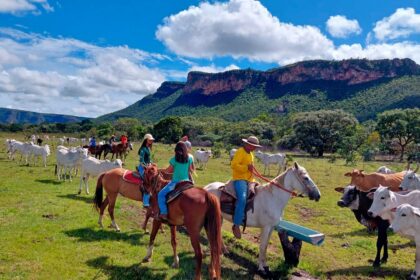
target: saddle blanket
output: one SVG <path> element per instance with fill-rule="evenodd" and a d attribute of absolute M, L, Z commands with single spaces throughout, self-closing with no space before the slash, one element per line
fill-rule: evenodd
<path fill-rule="evenodd" d="M 126 170 L 123 175 L 123 180 L 129 183 L 136 184 L 136 185 L 140 185 L 142 181 L 140 175 L 138 171 L 136 171 Z"/>

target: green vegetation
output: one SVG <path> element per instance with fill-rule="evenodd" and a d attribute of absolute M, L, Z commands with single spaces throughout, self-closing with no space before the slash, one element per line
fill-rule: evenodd
<path fill-rule="evenodd" d="M 57 182 L 53 173 L 55 160 L 54 153 L 48 160 L 47 168 L 36 166 L 25 166 L 7 159 L 3 148 L 0 154 L 0 252 L 0 279 L 140 279 L 144 280 L 165 279 L 191 279 L 194 267 L 192 247 L 185 232 L 178 232 L 178 249 L 181 266 L 179 270 L 171 268 L 172 254 L 168 229 L 157 237 L 153 261 L 147 264 L 139 264 L 146 252 L 149 236 L 140 230 L 143 215 L 140 203 L 119 197 L 115 212 L 117 221 L 122 231 L 117 233 L 108 228 L 100 229 L 97 225 L 98 214 L 93 210 L 91 203 L 95 180 L 90 181 L 91 195 L 76 195 L 78 188 L 78 178 L 71 182 Z M 374 258 L 376 250 L 376 235 L 367 233 L 366 229 L 358 223 L 350 210 L 337 207 L 336 202 L 341 194 L 334 192 L 334 187 L 347 185 L 349 179 L 342 175 L 354 167 L 371 172 L 384 162 L 361 163 L 353 166 L 345 166 L 343 160 L 338 159 L 333 164 L 324 159 L 307 158 L 294 154 L 294 158 L 305 167 L 322 192 L 322 199 L 317 203 L 304 198 L 293 198 L 286 207 L 285 218 L 291 221 L 317 230 L 326 234 L 325 244 L 320 247 L 303 244 L 300 265 L 295 269 L 285 267 L 278 237 L 274 235 L 269 245 L 268 261 L 277 279 L 286 279 L 294 270 L 303 270 L 322 279 L 404 279 L 414 267 L 415 246 L 406 239 L 391 233 L 389 239 L 390 256 L 387 264 L 379 269 L 373 269 L 368 261 Z M 222 279 L 262 279 L 255 274 L 258 248 L 258 229 L 247 228 L 244 240 L 236 241 L 230 232 L 230 224 L 225 222 L 223 238 L 232 252 L 222 260 Z M 205 170 L 198 170 L 197 184 L 201 186 L 213 181 L 226 181 L 230 175 L 228 154 L 222 150 L 220 158 L 210 160 Z M 153 149 L 154 158 L 161 167 L 166 166 L 174 147 L 157 143 Z M 125 167 L 133 170 L 138 160 L 136 153 L 130 152 Z M 0 139 L 3 143 L 6 137 L 23 140 L 23 135 L 2 133 Z M 404 164 L 386 164 L 394 170 L 403 170 Z M 210 258 L 205 258 L 203 276 L 207 280 L 207 266 Z M 111 221 L 106 213 L 103 224 L 108 225 Z M 257 162 L 257 168 L 262 171 L 262 165 Z M 136 143 L 134 151 L 140 146 Z"/>

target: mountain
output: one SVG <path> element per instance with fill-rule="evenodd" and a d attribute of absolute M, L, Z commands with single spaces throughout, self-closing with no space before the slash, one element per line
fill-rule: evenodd
<path fill-rule="evenodd" d="M 234 70 L 218 73 L 189 72 L 186 83 L 176 82 L 164 82 L 156 93 L 149 95 L 125 109 L 100 117 L 100 121 L 116 119 L 122 117 L 135 117 L 145 120 L 156 121 L 163 117 L 171 115 L 204 117 L 209 116 L 215 116 L 232 121 L 249 119 L 264 113 L 285 114 L 291 112 L 295 112 L 324 109 L 335 109 L 339 108 L 352 113 L 360 120 L 364 120 L 375 117 L 376 113 L 395 108 L 401 108 L 420 107 L 420 65 L 409 59 L 376 60 L 356 59 L 335 61 L 318 60 L 301 62 L 265 71 L 258 71 L 250 69 Z"/>
<path fill-rule="evenodd" d="M 0 123 L 20 123 L 39 124 L 44 122 L 53 123 L 61 123 L 80 122 L 88 118 L 84 117 L 80 117 L 67 115 L 51 114 L 46 114 L 19 110 L 3 108 L 0 108 Z"/>

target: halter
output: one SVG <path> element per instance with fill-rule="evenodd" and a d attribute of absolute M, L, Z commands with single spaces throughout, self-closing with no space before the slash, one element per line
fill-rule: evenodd
<path fill-rule="evenodd" d="M 311 188 L 306 184 L 304 180 L 302 180 L 302 178 L 297 174 L 296 173 L 297 171 L 295 170 L 297 169 L 293 170 L 293 173 L 299 182 L 307 189 L 308 193 L 311 191 Z"/>
<path fill-rule="evenodd" d="M 296 197 L 297 196 L 296 192 L 292 191 L 289 190 L 279 184 L 273 180 L 270 180 L 265 177 L 259 173 L 257 169 L 254 167 L 252 171 L 253 174 L 257 177 L 263 180 L 264 181 L 268 182 L 268 183 L 273 185 L 286 192 L 291 194 L 292 197 Z"/>

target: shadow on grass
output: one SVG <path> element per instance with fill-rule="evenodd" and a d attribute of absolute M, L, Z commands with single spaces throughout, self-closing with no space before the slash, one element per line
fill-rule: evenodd
<path fill-rule="evenodd" d="M 99 270 L 93 279 L 102 278 L 101 275 L 102 274 L 106 275 L 110 280 L 122 279 L 126 279 L 157 280 L 162 280 L 166 279 L 166 274 L 160 269 L 153 269 L 152 267 L 144 266 L 138 264 L 134 264 L 127 267 L 123 266 L 113 265 L 112 262 L 108 264 L 108 256 L 102 256 L 97 258 L 89 260 L 85 263 L 90 266 L 95 268 Z"/>
<path fill-rule="evenodd" d="M 104 230 L 105 229 L 96 230 L 89 228 L 81 228 L 73 230 L 63 231 L 66 235 L 70 237 L 77 238 L 79 242 L 90 242 L 110 240 L 113 241 L 123 241 L 128 243 L 132 245 L 148 245 L 148 239 L 146 243 L 141 243 L 140 240 L 145 234 L 141 233 L 131 233 L 133 234 Z"/>
<path fill-rule="evenodd" d="M 328 278 L 333 277 L 339 279 L 341 275 L 341 277 L 347 276 L 357 278 L 360 276 L 363 277 L 380 278 L 384 278 L 387 276 L 398 276 L 397 279 L 405 279 L 411 274 L 412 270 L 406 269 L 401 269 L 393 267 L 388 267 L 374 268 L 371 266 L 357 266 L 355 267 L 351 267 L 334 270 L 326 271 Z"/>
<path fill-rule="evenodd" d="M 50 179 L 37 179 L 34 181 L 39 183 L 51 185 L 51 184 L 54 185 L 61 185 L 63 182 Z"/>
<path fill-rule="evenodd" d="M 75 194 L 67 194 L 65 195 L 57 195 L 57 197 L 62 198 L 77 200 L 86 202 L 86 203 L 94 205 L 93 204 L 93 199 L 92 197 L 88 197 Z"/>

